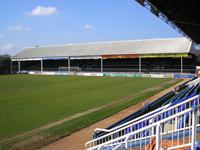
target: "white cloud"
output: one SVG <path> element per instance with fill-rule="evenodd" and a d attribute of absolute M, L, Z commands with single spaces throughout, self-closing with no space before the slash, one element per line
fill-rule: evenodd
<path fill-rule="evenodd" d="M 3 33 L 0 33 L 0 38 L 1 38 L 5 35 Z"/>
<path fill-rule="evenodd" d="M 13 43 L 8 43 L 6 44 L 0 48 L 5 51 L 5 50 L 9 50 L 17 48 L 17 46 Z"/>
<path fill-rule="evenodd" d="M 32 10 L 28 13 L 28 15 L 33 16 L 48 16 L 56 14 L 60 13 L 59 12 L 57 8 L 53 7 L 49 6 L 51 7 L 38 6 Z"/>
<path fill-rule="evenodd" d="M 93 25 L 87 24 L 85 24 L 84 27 L 85 30 L 90 30 L 94 28 Z"/>
<path fill-rule="evenodd" d="M 13 31 L 30 31 L 30 28 L 26 27 L 22 25 L 9 25 L 8 28 L 8 30 Z"/>
<path fill-rule="evenodd" d="M 8 43 L 4 45 L 0 48 L 0 55 L 3 54 L 15 55 L 20 49 L 20 47 L 19 46 L 15 44 L 10 42 L 11 43 Z"/>

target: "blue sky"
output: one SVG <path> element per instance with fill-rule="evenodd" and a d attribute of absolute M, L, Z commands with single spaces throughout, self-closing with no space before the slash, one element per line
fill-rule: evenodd
<path fill-rule="evenodd" d="M 133 0 L 2 0 L 0 7 L 0 54 L 9 54 L 14 55 L 25 47 L 29 47 L 39 45 L 55 45 L 71 43 L 93 42 L 106 41 L 124 40 L 139 39 L 158 38 L 181 37 L 181 35 L 171 27 L 161 20 L 153 15 L 146 9 L 141 6 Z"/>

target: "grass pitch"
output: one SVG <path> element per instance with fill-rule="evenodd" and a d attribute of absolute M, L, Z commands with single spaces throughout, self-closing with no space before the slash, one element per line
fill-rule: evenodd
<path fill-rule="evenodd" d="M 139 95 L 130 101 L 125 100 L 111 107 L 102 109 L 97 112 L 86 115 L 83 117 L 65 123 L 61 126 L 57 126 L 47 131 L 52 134 L 65 135 L 88 125 L 96 121 L 106 117 L 154 94 L 165 88 L 166 88 L 177 82 L 177 80 L 167 79 L 134 78 L 114 77 L 87 77 L 65 76 L 42 76 L 20 75 L 10 75 L 6 76 L 0 76 L 0 141 L 13 136 L 42 126 L 58 120 L 75 115 L 75 114 L 83 112 L 93 108 L 99 107 L 137 93 L 149 88 L 153 90 Z M 152 89 L 157 86 L 161 87 L 159 88 Z"/>

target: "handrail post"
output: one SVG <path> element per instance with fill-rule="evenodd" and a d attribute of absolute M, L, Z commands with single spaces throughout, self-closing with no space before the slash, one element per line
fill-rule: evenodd
<path fill-rule="evenodd" d="M 197 109 L 195 106 L 192 112 L 192 137 L 191 146 L 191 150 L 194 150 L 195 149 L 196 135 L 196 123 L 197 113 Z"/>
<path fill-rule="evenodd" d="M 97 150 L 101 150 L 102 146 L 101 146 L 97 148 L 99 149 Z"/>
<path fill-rule="evenodd" d="M 129 136 L 127 136 L 125 140 L 125 149 L 128 149 L 128 142 Z"/>
<path fill-rule="evenodd" d="M 156 127 L 156 150 L 160 150 L 160 123 L 158 123 Z"/>

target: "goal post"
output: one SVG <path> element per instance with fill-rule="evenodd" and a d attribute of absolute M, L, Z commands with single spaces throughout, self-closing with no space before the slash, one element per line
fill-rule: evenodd
<path fill-rule="evenodd" d="M 68 72 L 70 69 L 70 72 L 81 72 L 82 69 L 78 67 L 69 67 L 71 68 L 67 67 L 59 67 L 58 70 L 60 72 Z"/>

